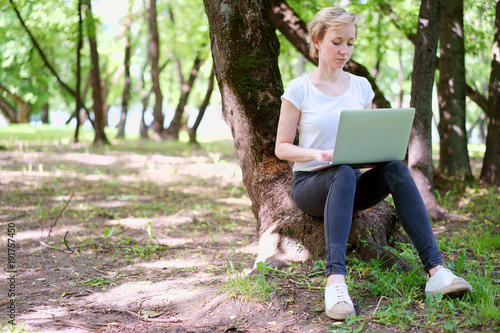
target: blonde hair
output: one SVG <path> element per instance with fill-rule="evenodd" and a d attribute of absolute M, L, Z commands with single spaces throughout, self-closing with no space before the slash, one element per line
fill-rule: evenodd
<path fill-rule="evenodd" d="M 327 31 L 331 29 L 338 29 L 347 24 L 357 24 L 360 18 L 357 14 L 346 12 L 344 9 L 336 7 L 328 7 L 322 9 L 317 13 L 312 21 L 307 25 L 309 33 L 307 40 L 309 44 L 309 53 L 311 57 L 316 58 L 319 56 L 318 51 L 314 44 L 314 42 L 322 41 Z"/>

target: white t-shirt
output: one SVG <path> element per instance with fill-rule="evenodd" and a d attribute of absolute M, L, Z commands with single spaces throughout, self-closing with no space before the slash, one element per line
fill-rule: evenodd
<path fill-rule="evenodd" d="M 341 111 L 348 109 L 360 109 L 364 108 L 372 102 L 374 94 L 370 84 L 366 78 L 358 76 L 348 73 L 350 78 L 349 88 L 344 94 L 334 97 L 326 95 L 313 85 L 308 74 L 302 76 L 290 81 L 282 97 L 297 107 L 301 113 L 298 126 L 299 138 L 299 146 L 305 148 L 311 148 L 324 150 L 333 149 L 335 146 L 336 135 Z M 293 171 L 299 171 L 305 167 L 325 163 L 313 160 L 306 162 L 297 162 L 294 164 Z"/>

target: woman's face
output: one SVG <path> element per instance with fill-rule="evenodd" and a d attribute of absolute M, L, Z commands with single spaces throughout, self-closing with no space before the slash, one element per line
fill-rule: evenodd
<path fill-rule="evenodd" d="M 338 29 L 331 29 L 327 31 L 323 39 L 319 42 L 315 42 L 315 45 L 319 53 L 319 61 L 325 63 L 334 68 L 343 68 L 351 56 L 353 51 L 355 38 L 356 38 L 356 26 L 353 24 L 347 24 Z"/>

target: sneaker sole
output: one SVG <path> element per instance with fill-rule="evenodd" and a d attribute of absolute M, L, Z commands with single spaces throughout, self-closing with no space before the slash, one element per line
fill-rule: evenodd
<path fill-rule="evenodd" d="M 347 317 L 351 316 L 355 316 L 355 312 L 354 311 L 349 313 L 329 313 L 329 311 L 325 311 L 326 315 L 330 318 L 336 320 L 345 320 Z"/>
<path fill-rule="evenodd" d="M 472 288 L 470 284 L 469 283 L 464 281 L 460 283 L 456 283 L 442 289 L 443 290 L 430 292 L 425 292 L 425 294 L 435 295 L 435 294 L 439 293 L 453 297 L 458 297 L 464 295 L 465 293 L 472 292 Z"/>

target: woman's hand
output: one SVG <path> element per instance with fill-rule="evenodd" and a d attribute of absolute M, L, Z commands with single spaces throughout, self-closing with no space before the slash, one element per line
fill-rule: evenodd
<path fill-rule="evenodd" d="M 320 162 L 327 161 L 329 161 L 328 162 L 332 160 L 333 154 L 334 149 L 330 149 L 332 150 L 328 150 L 322 151 L 324 150 L 319 150 L 313 154 L 315 160 Z"/>

